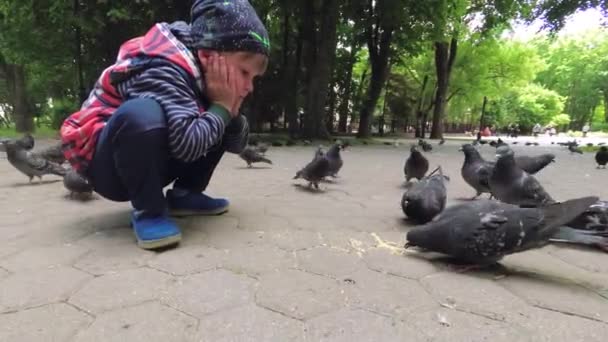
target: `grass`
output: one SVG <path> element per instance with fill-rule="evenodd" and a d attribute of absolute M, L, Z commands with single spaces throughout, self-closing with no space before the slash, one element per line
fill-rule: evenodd
<path fill-rule="evenodd" d="M 59 132 L 56 130 L 46 126 L 37 127 L 33 135 L 36 138 L 58 138 Z M 10 138 L 19 137 L 23 135 L 23 134 L 16 131 L 13 127 L 9 128 L 4 127 L 0 127 L 0 138 Z"/>

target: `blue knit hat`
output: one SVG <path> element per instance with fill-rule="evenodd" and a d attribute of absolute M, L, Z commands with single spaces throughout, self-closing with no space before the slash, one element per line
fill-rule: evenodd
<path fill-rule="evenodd" d="M 270 52 L 270 45 L 267 31 L 248 0 L 195 0 L 191 10 L 191 34 L 194 41 L 193 49 L 206 49 L 222 51 L 244 51 L 264 54 L 268 56 Z"/>

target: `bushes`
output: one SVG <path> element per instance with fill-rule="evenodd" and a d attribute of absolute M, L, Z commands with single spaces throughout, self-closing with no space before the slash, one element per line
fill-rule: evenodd
<path fill-rule="evenodd" d="M 59 99 L 53 100 L 47 109 L 45 114 L 50 120 L 51 128 L 55 129 L 59 129 L 66 118 L 77 110 L 78 110 L 78 106 L 74 100 L 68 98 Z"/>

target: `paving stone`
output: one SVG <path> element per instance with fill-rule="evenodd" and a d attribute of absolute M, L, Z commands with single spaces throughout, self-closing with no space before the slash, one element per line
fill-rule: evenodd
<path fill-rule="evenodd" d="M 228 309 L 237 307 L 253 301 L 253 295 L 255 282 L 253 279 L 224 270 L 213 270 L 177 279 L 170 287 L 166 294 L 162 299 L 164 303 L 179 310 L 200 318 L 213 313 Z"/>
<path fill-rule="evenodd" d="M 405 321 L 410 323 L 420 331 L 422 331 L 426 334 L 429 341 L 491 341 L 500 342 L 523 341 L 531 341 L 529 336 L 534 332 L 518 326 L 514 324 L 498 321 L 474 314 L 445 308 L 436 308 L 426 311 L 416 312 L 410 315 L 406 316 Z"/>
<path fill-rule="evenodd" d="M 336 280 L 321 276 L 297 270 L 289 270 L 279 273 L 268 274 L 261 277 L 259 287 L 255 297 L 258 305 L 297 319 L 308 319 L 334 310 L 346 304 L 346 297 L 343 289 Z"/>
<path fill-rule="evenodd" d="M 374 248 L 368 250 L 364 255 L 363 259 L 369 268 L 376 271 L 398 276 L 411 279 L 419 279 L 427 275 L 435 273 L 440 271 L 440 268 L 433 264 L 425 260 L 405 254 L 397 255 L 389 250 L 384 248 Z"/>
<path fill-rule="evenodd" d="M 261 240 L 265 243 L 275 245 L 281 249 L 289 251 L 297 251 L 314 247 L 320 246 L 322 242 L 320 241 L 321 237 L 321 232 L 315 232 L 299 230 L 295 228 L 291 229 L 287 228 L 284 230 L 268 231 L 261 233 Z"/>
<path fill-rule="evenodd" d="M 144 268 L 133 270 L 125 270 L 98 277 L 90 281 L 80 290 L 69 299 L 70 303 L 91 313 L 98 314 L 107 311 L 134 305 L 140 303 L 161 297 L 166 291 L 169 282 L 172 278 L 168 275 L 155 270 Z"/>
<path fill-rule="evenodd" d="M 51 268 L 55 268 L 61 266 L 69 266 L 79 257 L 87 253 L 87 248 L 72 244 L 62 244 L 64 245 L 45 247 L 35 247 L 27 249 L 0 262 L 0 266 L 12 272 Z"/>
<path fill-rule="evenodd" d="M 415 341 L 425 340 L 425 335 L 421 332 L 414 329 L 395 319 L 359 309 L 343 309 L 338 311 L 322 315 L 307 322 L 307 340 L 314 341 L 342 341 L 346 342 L 357 341 L 365 342 L 386 341 L 388 342 Z"/>
<path fill-rule="evenodd" d="M 462 311 L 469 312 L 499 321 L 508 321 L 517 316 L 529 306 L 524 301 L 504 288 L 494 280 L 486 279 L 480 277 L 473 274 L 461 274 L 444 272 L 427 276 L 421 279 L 422 284 L 434 297 L 439 303 Z"/>
<path fill-rule="evenodd" d="M 0 315 L 0 341 L 68 341 L 81 329 L 86 327 L 93 321 L 92 317 L 64 303 L 52 304 L 8 314 Z"/>
<path fill-rule="evenodd" d="M 546 279 L 520 276 L 511 276 L 500 280 L 500 284 L 525 300 L 532 305 L 548 309 L 580 316 L 602 321 L 608 323 L 608 299 L 602 297 L 596 293 L 590 291 L 578 285 L 563 283 Z"/>
<path fill-rule="evenodd" d="M 295 216 L 288 219 L 298 228 L 303 230 L 320 231 L 326 231 L 339 230 L 371 232 L 394 230 L 394 228 L 384 220 L 371 218 L 353 217 L 342 217 L 336 220 L 328 219 L 328 217 L 309 216 Z"/>
<path fill-rule="evenodd" d="M 221 342 L 244 341 L 304 341 L 304 327 L 303 323 L 297 320 L 289 318 L 277 313 L 250 304 L 245 306 L 223 311 L 204 317 L 200 322 L 198 332 L 197 341 Z"/>
<path fill-rule="evenodd" d="M 258 277 L 263 274 L 296 267 L 295 253 L 290 253 L 271 245 L 258 244 L 258 245 L 237 246 L 228 250 L 224 250 L 223 261 L 222 260 L 223 267 L 232 271 L 238 274 L 243 273 L 254 277 Z"/>
<path fill-rule="evenodd" d="M 354 253 L 350 253 L 336 249 L 324 247 L 319 247 L 302 251 L 296 252 L 297 264 L 297 268 L 316 274 L 328 276 L 338 279 L 342 279 L 365 267 L 360 257 Z"/>
<path fill-rule="evenodd" d="M 380 313 L 397 317 L 410 312 L 438 306 L 437 302 L 415 281 L 407 279 L 383 274 L 365 269 L 352 275 L 342 283 L 348 285 L 346 289 L 349 305 L 354 307 L 361 308 Z"/>
<path fill-rule="evenodd" d="M 552 311 L 534 308 L 530 308 L 516 322 L 517 326 L 522 328 L 527 334 L 528 340 L 535 341 L 544 341 L 548 342 L 555 341 L 572 341 L 601 342 L 605 341 L 608 334 L 608 325 L 604 323 L 595 321 L 588 319 Z"/>
<path fill-rule="evenodd" d="M 95 275 L 101 275 L 126 270 L 139 268 L 146 265 L 147 261 L 154 257 L 155 253 L 138 248 L 134 243 L 122 243 L 112 244 L 109 242 L 105 245 L 99 245 L 95 247 L 88 253 L 77 261 L 73 266 L 79 269 Z"/>
<path fill-rule="evenodd" d="M 194 336 L 196 332 L 197 320 L 157 302 L 150 302 L 136 306 L 109 312 L 97 316 L 95 322 L 76 336 L 75 341 L 90 342 L 97 341 L 101 342 L 110 341 L 148 342 L 185 341 L 194 341 Z"/>
<path fill-rule="evenodd" d="M 227 251 L 201 246 L 189 246 L 169 250 L 158 254 L 147 263 L 151 267 L 175 275 L 186 275 L 215 269 L 221 267 Z"/>
<path fill-rule="evenodd" d="M 590 271 L 604 274 L 608 274 L 608 254 L 596 250 L 568 247 L 555 247 L 551 248 L 548 253 L 567 263 Z"/>
<path fill-rule="evenodd" d="M 47 269 L 16 273 L 0 281 L 0 305 L 6 310 L 12 310 L 28 308 L 45 304 L 58 302 L 66 299 L 84 284 L 93 277 L 85 273 L 69 267 L 59 267 L 52 269 Z"/>

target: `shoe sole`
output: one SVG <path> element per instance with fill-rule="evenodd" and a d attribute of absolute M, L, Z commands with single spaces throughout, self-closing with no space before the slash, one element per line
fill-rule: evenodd
<path fill-rule="evenodd" d="M 223 214 L 229 211 L 229 207 L 222 207 L 224 208 L 219 208 L 214 210 L 208 211 L 187 210 L 181 209 L 170 209 L 169 211 L 169 215 L 172 216 L 176 217 L 199 216 L 215 216 Z"/>
<path fill-rule="evenodd" d="M 145 249 L 157 249 L 177 244 L 181 241 L 181 234 L 176 235 L 165 238 L 156 240 L 143 240 L 137 239 L 137 243 L 140 248 Z"/>

